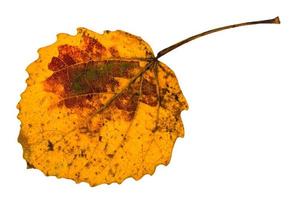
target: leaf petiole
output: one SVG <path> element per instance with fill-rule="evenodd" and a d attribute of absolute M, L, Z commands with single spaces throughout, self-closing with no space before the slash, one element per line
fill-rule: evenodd
<path fill-rule="evenodd" d="M 279 17 L 274 17 L 276 18 L 265 20 L 253 21 L 241 23 L 230 25 L 225 26 L 209 30 L 198 34 L 190 37 L 181 41 L 166 48 L 158 52 L 156 59 L 160 58 L 161 57 L 171 51 L 179 47 L 180 46 L 185 44 L 191 41 L 209 34 L 221 31 L 228 29 L 234 28 L 242 26 L 252 25 L 261 24 L 280 24 L 280 20 Z"/>

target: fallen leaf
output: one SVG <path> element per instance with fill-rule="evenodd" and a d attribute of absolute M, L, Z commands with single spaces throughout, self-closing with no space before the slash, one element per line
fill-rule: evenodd
<path fill-rule="evenodd" d="M 167 165 L 170 161 L 174 144 L 177 138 L 185 136 L 180 114 L 184 110 L 189 109 L 186 100 L 183 95 L 174 72 L 167 66 L 157 59 L 174 49 L 194 39 L 213 32 L 244 25 L 263 23 L 279 23 L 278 17 L 271 20 L 243 23 L 212 30 L 186 39 L 161 51 L 155 56 L 150 46 L 141 38 L 122 31 L 105 31 L 102 35 L 84 28 L 79 28 L 76 35 L 58 34 L 56 42 L 49 46 L 39 49 L 39 58 L 26 68 L 29 74 L 26 90 L 22 93 L 18 107 L 20 111 L 18 117 L 21 121 L 21 128 L 19 139 L 24 151 L 23 155 L 29 166 L 27 167 L 40 169 L 44 174 L 58 177 L 71 179 L 77 182 L 86 182 L 93 186 L 105 183 L 121 182 L 130 176 L 138 180 L 146 174 L 153 174 L 159 164 Z"/>

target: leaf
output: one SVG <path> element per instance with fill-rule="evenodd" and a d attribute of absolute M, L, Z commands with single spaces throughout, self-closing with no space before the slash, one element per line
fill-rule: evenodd
<path fill-rule="evenodd" d="M 144 175 L 153 173 L 157 165 L 169 163 L 173 146 L 177 137 L 183 136 L 183 128 L 179 113 L 188 107 L 174 74 L 165 64 L 158 62 L 150 62 L 153 55 L 151 48 L 140 38 L 121 31 L 105 32 L 101 35 L 80 27 L 76 36 L 59 34 L 57 42 L 52 45 L 39 50 L 40 58 L 27 68 L 30 75 L 27 89 L 22 95 L 22 99 L 19 104 L 20 110 L 19 118 L 22 122 L 22 128 L 19 140 L 24 147 L 24 157 L 30 165 L 41 170 L 46 174 L 72 179 L 78 182 L 84 181 L 94 185 L 104 183 L 121 182 L 128 177 L 140 178 Z"/>
<path fill-rule="evenodd" d="M 222 29 L 217 29 L 194 36 L 169 47 L 159 52 L 155 57 L 149 45 L 139 37 L 130 34 L 122 31 L 105 31 L 102 35 L 83 28 L 79 28 L 76 35 L 58 34 L 56 43 L 38 50 L 40 57 L 27 68 L 29 75 L 26 89 L 22 94 L 18 107 L 20 111 L 18 117 L 21 121 L 21 129 L 19 137 L 19 141 L 23 147 L 23 155 L 30 168 L 37 168 L 47 175 L 71 179 L 77 182 L 86 182 L 93 186 L 105 183 L 120 183 L 128 177 L 132 177 L 137 180 L 147 174 L 153 174 L 159 164 L 167 165 L 170 161 L 173 147 L 177 138 L 185 136 L 180 114 L 184 110 L 189 109 L 186 100 L 183 95 L 174 72 L 158 59 L 172 50 L 196 38 Z M 235 25 L 237 26 L 249 25 L 245 23 Z M 255 23 L 267 23 L 266 20 Z M 275 23 L 276 18 L 269 22 Z M 223 29 L 233 28 L 229 26 Z"/>

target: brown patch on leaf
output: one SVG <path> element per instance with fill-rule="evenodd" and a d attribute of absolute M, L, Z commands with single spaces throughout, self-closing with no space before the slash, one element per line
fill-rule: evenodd
<path fill-rule="evenodd" d="M 158 98 L 162 98 L 161 97 L 157 97 L 157 86 L 151 81 L 149 81 L 145 79 L 143 81 L 142 87 L 142 91 L 143 95 L 141 99 L 141 102 L 145 103 L 151 106 L 156 106 L 158 102 Z"/>
<path fill-rule="evenodd" d="M 53 57 L 51 60 L 51 61 L 48 66 L 48 69 L 53 70 L 51 71 L 56 71 L 61 69 L 65 67 L 66 65 L 61 59 L 57 57 Z"/>
<path fill-rule="evenodd" d="M 62 45 L 58 47 L 59 52 L 59 56 L 58 57 L 65 63 L 69 66 L 78 63 L 86 62 L 90 60 L 90 56 L 86 52 L 82 50 L 78 47 L 69 45 Z"/>
<path fill-rule="evenodd" d="M 93 38 L 86 35 L 83 35 L 83 49 L 93 57 L 91 58 L 96 58 L 94 59 L 99 60 L 104 53 L 106 52 L 106 48 L 97 40 Z"/>
<path fill-rule="evenodd" d="M 44 84 L 45 90 L 49 92 L 56 93 L 64 99 L 63 101 L 66 107 L 71 108 L 76 106 L 81 107 L 86 107 L 86 100 L 91 100 L 92 96 L 107 92 L 114 93 L 120 85 L 116 79 L 117 77 L 129 79 L 135 75 L 135 69 L 140 69 L 138 62 L 132 61 L 111 61 L 90 61 L 86 63 L 76 64 L 71 65 L 54 72 L 50 77 L 48 77 Z M 53 64 L 50 64 L 51 67 Z"/>
<path fill-rule="evenodd" d="M 136 109 L 138 103 L 139 95 L 131 93 L 132 94 L 125 93 L 121 95 L 115 100 L 115 104 L 118 109 L 130 112 L 134 112 Z"/>

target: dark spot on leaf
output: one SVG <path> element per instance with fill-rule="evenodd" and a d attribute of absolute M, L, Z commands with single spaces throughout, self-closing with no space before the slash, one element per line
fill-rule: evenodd
<path fill-rule="evenodd" d="M 111 47 L 110 46 L 109 51 L 113 57 L 120 57 L 118 50 L 113 47 Z"/>
<path fill-rule="evenodd" d="M 174 97 L 177 102 L 179 102 L 179 96 L 176 94 L 174 94 Z"/>
<path fill-rule="evenodd" d="M 84 149 L 83 148 L 80 152 L 79 157 L 86 157 L 86 150 Z"/>
<path fill-rule="evenodd" d="M 89 168 L 90 166 L 90 162 L 87 162 L 85 165 L 86 168 Z"/>
<path fill-rule="evenodd" d="M 115 172 L 111 169 L 109 169 L 108 174 L 113 177 L 115 176 Z"/>
<path fill-rule="evenodd" d="M 114 154 L 107 154 L 107 155 L 110 159 L 114 157 Z"/>
<path fill-rule="evenodd" d="M 54 150 L 54 146 L 52 142 L 49 140 L 48 141 L 48 146 L 47 144 L 48 150 L 49 151 L 53 151 Z"/>

